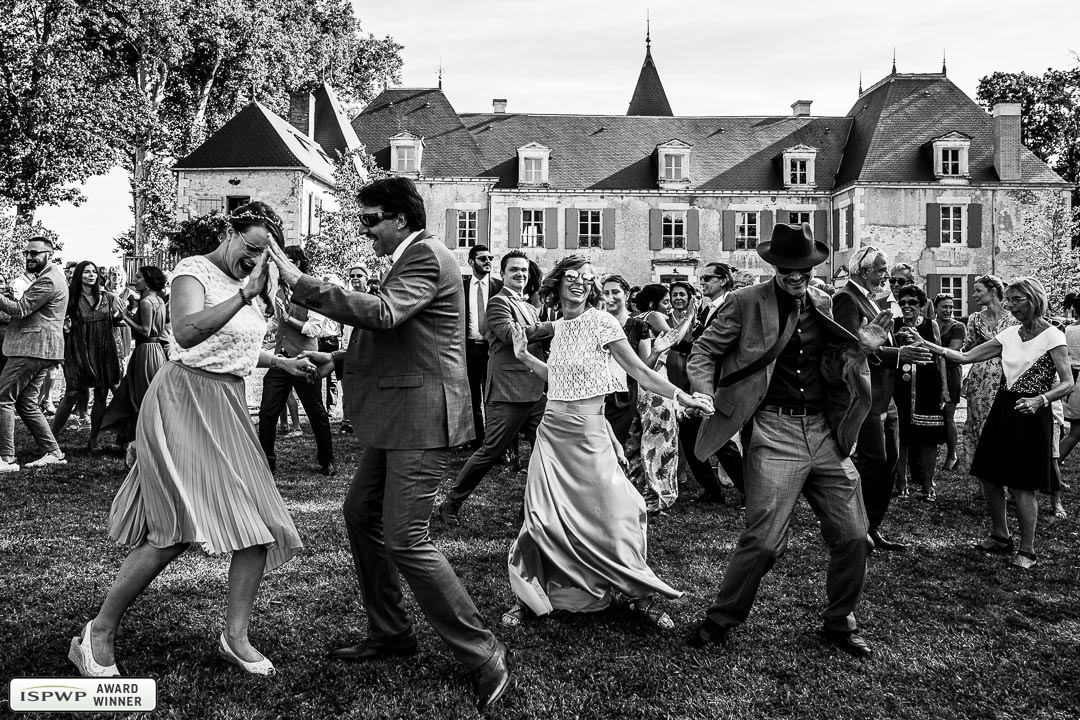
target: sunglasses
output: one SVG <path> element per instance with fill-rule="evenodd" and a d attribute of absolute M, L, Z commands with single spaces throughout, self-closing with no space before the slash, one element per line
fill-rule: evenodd
<path fill-rule="evenodd" d="M 494 260 L 494 256 L 478 256 L 474 258 L 474 262 L 485 263 L 489 263 Z"/>
<path fill-rule="evenodd" d="M 362 274 L 350 274 L 349 277 L 351 279 L 364 279 L 368 276 L 366 276 Z"/>
<path fill-rule="evenodd" d="M 27 250 L 22 253 L 25 258 L 33 257 L 51 252 L 51 251 L 47 250 L 43 250 L 35 251 Z"/>
<path fill-rule="evenodd" d="M 914 299 L 906 299 L 904 300 L 899 300 L 897 304 L 902 307 L 909 306 L 914 307 L 918 307 L 922 304 Z"/>
<path fill-rule="evenodd" d="M 791 268 L 776 266 L 776 270 L 783 275 L 788 275 L 796 273 L 804 275 L 811 275 L 813 268 Z"/>
<path fill-rule="evenodd" d="M 701 275 L 699 279 L 703 282 L 706 282 L 712 280 L 720 280 L 724 279 L 717 275 L 707 274 L 705 275 Z"/>
<path fill-rule="evenodd" d="M 377 225 L 385 219 L 391 219 L 397 217 L 400 213 L 381 212 L 369 213 L 364 213 L 359 215 L 359 220 L 364 227 L 371 228 Z"/>
<path fill-rule="evenodd" d="M 571 270 L 569 270 L 564 273 L 564 278 L 568 284 L 575 284 L 580 282 L 585 285 L 593 285 L 596 280 L 596 276 L 593 274 L 582 274 Z"/>
<path fill-rule="evenodd" d="M 888 282 L 892 285 L 903 286 L 908 284 L 909 281 L 905 278 L 899 277 L 889 277 Z"/>

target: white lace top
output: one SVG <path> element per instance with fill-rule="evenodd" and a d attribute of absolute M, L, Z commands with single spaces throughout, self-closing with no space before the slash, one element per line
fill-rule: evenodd
<path fill-rule="evenodd" d="M 1020 338 L 1021 325 L 1014 325 L 1003 330 L 996 337 L 1002 348 L 1001 354 L 1002 368 L 1007 389 L 1023 393 L 1042 393 L 1052 388 L 1056 379 L 1056 371 L 1048 353 L 1055 348 L 1067 345 L 1064 333 L 1051 325 L 1026 342 Z M 1034 368 L 1038 368 L 1034 373 L 1028 374 Z"/>
<path fill-rule="evenodd" d="M 620 385 L 617 374 L 612 369 L 617 366 L 606 345 L 625 338 L 625 333 L 611 314 L 590 307 L 578 318 L 557 320 L 553 323 L 554 331 L 548 361 L 548 397 L 555 400 L 570 401 L 591 398 L 613 392 L 626 390 L 625 381 Z"/>
<path fill-rule="evenodd" d="M 256 298 L 251 305 L 242 307 L 220 330 L 202 342 L 190 348 L 181 348 L 174 338 L 170 342 L 170 359 L 191 367 L 198 368 L 209 372 L 245 376 L 250 374 L 257 363 L 266 331 L 267 322 L 261 307 L 261 300 Z M 246 282 L 229 277 L 208 259 L 202 256 L 193 256 L 180 260 L 171 274 L 172 281 L 181 276 L 188 276 L 197 280 L 204 288 L 206 308 L 225 302 L 237 294 Z"/>

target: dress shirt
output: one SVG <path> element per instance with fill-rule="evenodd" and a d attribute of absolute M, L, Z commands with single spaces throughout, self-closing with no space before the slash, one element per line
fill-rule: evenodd
<path fill-rule="evenodd" d="M 717 297 L 710 301 L 704 321 L 703 325 L 707 327 L 717 311 L 723 303 L 729 293 L 725 292 L 717 296 Z"/>
<path fill-rule="evenodd" d="M 418 236 L 422 234 L 423 230 L 419 230 L 414 232 L 405 238 L 397 247 L 391 255 L 392 266 L 398 261 L 404 252 L 413 242 Z"/>
<path fill-rule="evenodd" d="M 469 322 L 467 330 L 469 340 L 483 340 L 479 327 L 479 315 L 480 311 L 477 304 L 476 289 L 478 283 L 481 286 L 485 304 L 490 301 L 490 274 L 481 279 L 477 279 L 475 275 L 469 275 L 469 281 L 468 290 L 466 294 L 469 310 Z"/>
<path fill-rule="evenodd" d="M 857 282 L 849 281 L 853 288 L 869 301 L 871 306 L 877 313 L 881 313 L 881 307 L 867 289 Z"/>
<path fill-rule="evenodd" d="M 824 343 L 824 331 L 809 301 L 809 297 L 804 294 L 802 310 L 790 339 L 777 358 L 770 383 L 762 404 L 796 408 L 804 407 L 813 411 L 824 411 L 824 397 L 820 374 L 820 365 Z M 777 286 L 777 309 L 780 321 L 780 335 L 784 332 L 788 316 L 792 312 L 796 298 Z"/>

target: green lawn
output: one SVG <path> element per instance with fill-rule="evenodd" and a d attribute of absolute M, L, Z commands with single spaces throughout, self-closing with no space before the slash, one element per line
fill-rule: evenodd
<path fill-rule="evenodd" d="M 753 613 L 727 650 L 691 651 L 683 640 L 714 594 L 741 525 L 741 513 L 731 506 L 716 510 L 682 502 L 650 531 L 650 560 L 659 575 L 688 594 L 667 607 L 679 628 L 659 634 L 622 611 L 547 619 L 498 633 L 511 650 L 514 686 L 490 715 L 516 718 L 1080 718 L 1080 561 L 1075 520 L 1051 523 L 1044 509 L 1038 542 L 1040 565 L 1026 574 L 971 548 L 985 531 L 984 515 L 968 478 L 945 476 L 937 504 L 897 499 L 891 509 L 890 534 L 911 541 L 912 553 L 873 556 L 859 619 L 876 654 L 868 661 L 857 661 L 817 641 L 826 554 L 810 510 L 799 507 L 787 554 L 765 581 Z M 465 675 L 411 603 L 422 652 L 416 657 L 361 666 L 326 661 L 327 648 L 357 641 L 366 627 L 339 509 L 358 450 L 351 436 L 334 436 L 341 475 L 329 479 L 315 473 L 314 447 L 309 435 L 279 442 L 279 484 L 306 545 L 304 553 L 265 579 L 253 621 L 252 640 L 280 669 L 275 679 L 250 678 L 217 658 L 213 646 L 223 618 L 226 560 L 191 551 L 176 561 L 135 605 L 125 620 L 116 650 L 122 673 L 158 679 L 158 718 L 435 718 L 476 716 Z M 0 682 L 15 676 L 55 676 L 75 672 L 66 658 L 68 643 L 100 601 L 124 554 L 105 537 L 108 507 L 125 472 L 120 458 L 95 458 L 71 450 L 69 466 L 0 477 Z M 492 625 L 511 600 L 504 567 L 525 475 L 503 469 L 491 475 L 463 511 L 464 529 L 434 528 L 435 538 Z M 36 457 L 20 426 L 20 457 Z M 67 434 L 62 443 L 80 447 L 86 431 Z M 1066 506 L 1074 517 L 1080 510 L 1074 495 L 1066 495 Z M 452 472 L 461 467 L 466 454 L 455 453 Z"/>

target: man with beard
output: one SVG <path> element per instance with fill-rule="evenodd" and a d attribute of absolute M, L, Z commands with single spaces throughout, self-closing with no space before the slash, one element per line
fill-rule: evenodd
<path fill-rule="evenodd" d="M 466 355 L 468 379 L 471 396 L 472 413 L 476 440 L 470 445 L 475 449 L 483 443 L 485 436 L 485 426 L 483 413 L 484 397 L 484 385 L 487 374 L 489 346 L 487 338 L 486 319 L 488 301 L 501 290 L 502 282 L 490 276 L 494 256 L 486 246 L 477 244 L 470 248 L 467 261 L 473 273 L 462 278 L 465 295 Z"/>
<path fill-rule="evenodd" d="M 44 237 L 29 238 L 24 254 L 26 273 L 34 279 L 18 301 L 0 295 L 0 309 L 12 317 L 3 344 L 3 351 L 8 359 L 0 375 L 0 473 L 20 469 L 15 462 L 14 433 L 14 416 L 17 411 L 44 455 L 26 466 L 31 467 L 67 463 L 38 403 L 41 386 L 50 368 L 64 359 L 63 323 L 68 302 L 68 290 L 63 271 L 50 262 L 54 247 L 52 241 Z"/>

